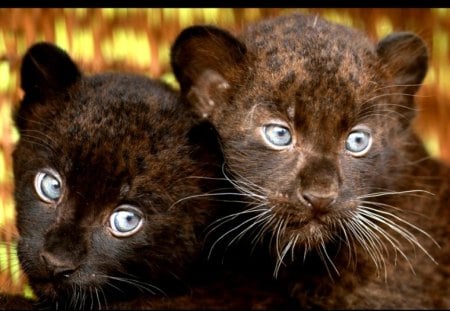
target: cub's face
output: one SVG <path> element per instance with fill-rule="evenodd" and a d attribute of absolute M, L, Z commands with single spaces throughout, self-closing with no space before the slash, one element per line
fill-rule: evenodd
<path fill-rule="evenodd" d="M 395 114 L 389 111 L 382 100 L 383 96 L 374 90 L 380 86 L 372 82 L 373 89 L 363 86 L 365 81 L 349 81 L 346 68 L 340 65 L 336 68 L 336 74 L 330 77 L 328 73 L 310 73 L 300 62 L 291 70 L 286 67 L 272 75 L 273 80 L 269 80 L 264 68 L 255 69 L 256 75 L 245 82 L 245 86 L 233 91 L 233 97 L 227 105 L 218 104 L 217 111 L 211 112 L 211 121 L 219 131 L 227 166 L 226 174 L 234 181 L 237 188 L 248 195 L 248 200 L 255 204 L 255 221 L 260 223 L 255 228 L 255 235 L 267 222 L 277 235 L 278 243 L 287 247 L 295 239 L 297 244 L 317 245 L 333 237 L 339 222 L 349 221 L 354 217 L 366 194 L 374 192 L 386 187 L 383 175 L 389 171 L 382 161 L 391 153 L 395 152 L 395 142 L 389 140 L 389 134 L 397 130 L 385 118 L 396 118 Z M 280 80 L 286 79 L 286 74 L 292 80 L 280 91 Z M 258 59 L 252 66 L 259 67 L 262 61 Z M 365 68 L 358 68 L 361 73 Z M 368 78 L 361 74 L 361 79 Z M 263 205 L 265 210 L 260 211 Z"/>
<path fill-rule="evenodd" d="M 248 199 L 251 218 L 236 234 L 248 233 L 259 239 L 269 234 L 278 258 L 278 267 L 289 252 L 299 248 L 310 249 L 324 246 L 331 240 L 343 240 L 349 243 L 366 241 L 376 260 L 382 260 L 382 240 L 393 241 L 379 225 L 379 221 L 394 224 L 403 233 L 408 231 L 392 217 L 382 213 L 384 206 L 375 199 L 396 191 L 390 184 L 389 174 L 393 174 L 399 168 L 403 145 L 407 143 L 413 103 L 411 99 L 426 72 L 426 49 L 421 39 L 410 33 L 393 34 L 375 45 L 355 31 L 308 16 L 292 15 L 255 24 L 237 38 L 218 28 L 197 26 L 186 30 L 178 37 L 172 49 L 172 64 L 183 93 L 200 115 L 209 119 L 215 126 L 220 137 L 227 166 L 226 172 L 235 185 Z"/>

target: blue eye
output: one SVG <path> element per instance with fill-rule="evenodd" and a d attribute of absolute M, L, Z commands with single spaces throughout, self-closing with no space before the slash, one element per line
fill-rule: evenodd
<path fill-rule="evenodd" d="M 61 183 L 59 175 L 55 172 L 51 170 L 44 170 L 37 173 L 35 177 L 34 187 L 36 191 L 39 196 L 43 201 L 48 203 L 52 203 L 56 202 L 60 198 L 62 189 L 61 188 Z"/>
<path fill-rule="evenodd" d="M 289 146 L 291 144 L 292 140 L 292 136 L 290 131 L 287 127 L 276 124 L 268 124 L 263 127 L 263 132 L 265 140 L 270 144 L 277 149 L 278 149 Z"/>
<path fill-rule="evenodd" d="M 127 205 L 122 205 L 111 214 L 109 221 L 110 229 L 113 235 L 117 237 L 127 237 L 132 235 L 138 231 L 142 226 L 143 222 L 143 218 L 141 212 L 135 208 L 131 206 Z"/>
<path fill-rule="evenodd" d="M 350 152 L 354 156 L 361 156 L 367 153 L 371 146 L 372 142 L 372 138 L 369 129 L 358 129 L 352 131 L 348 136 L 345 144 L 346 150 Z"/>

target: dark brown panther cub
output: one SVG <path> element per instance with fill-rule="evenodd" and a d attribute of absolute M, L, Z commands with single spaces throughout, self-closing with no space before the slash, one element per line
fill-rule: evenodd
<path fill-rule="evenodd" d="M 23 59 L 21 70 L 21 86 L 24 92 L 24 97 L 14 118 L 20 131 L 20 139 L 14 152 L 15 199 L 17 210 L 17 224 L 19 232 L 18 251 L 20 262 L 39 301 L 39 307 L 96 309 L 109 307 L 118 301 L 128 300 L 143 293 L 147 297 L 171 295 L 186 290 L 185 281 L 188 267 L 192 266 L 200 256 L 204 238 L 204 228 L 213 218 L 217 210 L 203 194 L 214 190 L 215 178 L 214 150 L 207 150 L 195 141 L 194 129 L 197 125 L 189 111 L 177 108 L 178 94 L 166 85 L 143 76 L 119 73 L 84 75 L 64 51 L 48 43 L 38 43 L 29 49 Z"/>
<path fill-rule="evenodd" d="M 311 16 L 294 14 L 256 23 L 237 36 L 213 26 L 195 26 L 185 29 L 176 40 L 172 48 L 172 67 L 181 87 L 182 95 L 200 115 L 215 126 L 222 145 L 228 177 L 247 199 L 249 208 L 235 215 L 234 219 L 243 218 L 242 222 L 219 237 L 211 252 L 223 242 L 233 244 L 245 240 L 271 247 L 274 275 L 289 285 L 291 293 L 304 307 L 351 308 L 450 308 L 450 249 L 448 239 L 450 233 L 449 208 L 450 169 L 430 158 L 411 126 L 415 111 L 414 97 L 427 71 L 427 49 L 423 41 L 414 34 L 405 32 L 393 33 L 375 44 L 358 31 Z M 231 217 L 227 217 L 221 222 L 225 225 Z M 212 230 L 221 229 L 218 223 Z"/>

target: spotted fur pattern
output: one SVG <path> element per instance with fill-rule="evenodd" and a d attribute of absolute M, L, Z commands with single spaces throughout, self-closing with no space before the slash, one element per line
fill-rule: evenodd
<path fill-rule="evenodd" d="M 233 216 L 243 220 L 218 238 L 229 245 L 244 240 L 264 245 L 270 249 L 273 257 L 274 276 L 287 284 L 291 293 L 303 307 L 346 308 L 449 308 L 449 221 L 448 202 L 450 173 L 448 167 L 430 158 L 412 128 L 415 111 L 414 97 L 427 71 L 428 54 L 424 42 L 414 34 L 405 32 L 394 33 L 375 43 L 357 30 L 328 22 L 316 16 L 291 14 L 253 24 L 237 36 L 215 26 L 194 26 L 182 31 L 172 49 L 172 66 L 181 86 L 182 95 L 200 116 L 210 121 L 217 129 L 226 162 L 225 172 L 248 203 L 248 208 Z M 347 145 L 354 132 L 369 137 L 362 153 L 351 151 Z M 273 143 L 267 131 L 275 126 L 278 143 L 289 134 L 286 145 Z"/>

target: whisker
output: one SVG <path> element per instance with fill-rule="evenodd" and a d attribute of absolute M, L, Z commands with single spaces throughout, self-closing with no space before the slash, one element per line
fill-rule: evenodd
<path fill-rule="evenodd" d="M 263 240 L 265 234 L 270 231 L 273 226 L 274 222 L 278 221 L 275 215 L 271 213 L 270 215 L 269 213 L 269 217 L 266 222 L 262 225 L 260 229 L 257 233 L 252 240 L 252 243 L 254 243 L 254 245 L 259 242 Z M 271 243 L 270 241 L 269 245 L 269 247 Z"/>
<path fill-rule="evenodd" d="M 428 233 L 422 229 L 415 225 L 407 221 L 396 215 L 389 212 L 384 211 L 372 208 L 367 206 L 363 206 L 363 210 L 367 210 L 371 211 L 376 214 L 382 214 L 387 215 L 405 224 L 410 227 L 415 229 L 430 239 L 437 247 L 441 248 L 441 247 L 437 241 Z M 392 223 L 397 226 L 398 225 L 393 222 Z M 387 218 L 382 217 L 385 219 Z"/>
<path fill-rule="evenodd" d="M 280 236 L 281 229 L 283 225 L 285 220 L 284 219 L 280 219 L 282 220 L 278 221 L 276 230 L 275 231 L 275 246 L 277 254 L 277 261 L 276 266 L 274 272 L 274 277 L 276 278 L 280 267 L 283 262 L 282 263 L 282 258 L 280 252 L 279 244 Z"/>
<path fill-rule="evenodd" d="M 168 210 L 170 210 L 176 205 L 184 201 L 191 199 L 205 197 L 210 197 L 229 196 L 238 196 L 247 197 L 249 196 L 241 193 L 237 193 L 229 192 L 227 193 L 207 193 L 192 195 L 182 198 L 176 201 L 170 206 Z M 240 201 L 235 201 L 230 199 L 228 200 L 222 200 L 220 201 L 227 202 L 238 202 Z"/>
<path fill-rule="evenodd" d="M 320 246 L 322 249 L 328 261 L 331 265 L 338 276 L 340 276 L 340 274 L 337 268 L 329 256 L 326 248 L 325 243 L 322 236 L 320 236 L 321 240 Z"/>
<path fill-rule="evenodd" d="M 410 267 L 411 271 L 415 274 L 415 271 L 409 259 L 400 247 L 401 243 L 399 241 L 386 231 L 375 223 L 373 222 L 369 219 L 358 213 L 357 218 L 361 221 L 366 225 L 370 226 L 373 229 L 380 233 L 386 240 L 386 241 L 390 243 L 396 252 L 400 253 L 402 256 L 406 261 Z"/>
<path fill-rule="evenodd" d="M 217 239 L 215 241 L 212 245 L 209 251 L 208 256 L 207 258 L 210 259 L 214 248 L 220 240 L 221 240 L 225 237 L 243 226 L 252 221 L 257 217 L 260 215 L 257 215 L 255 216 L 242 222 L 238 225 L 229 230 L 223 234 Z"/>
<path fill-rule="evenodd" d="M 359 198 L 369 198 L 385 196 L 390 195 L 398 195 L 413 194 L 422 193 L 431 195 L 435 195 L 434 194 L 428 191 L 419 189 L 414 189 L 416 190 L 398 191 L 394 191 L 378 192 L 367 194 L 359 196 Z"/>
<path fill-rule="evenodd" d="M 368 207 L 367 205 L 371 206 L 370 205 L 386 209 L 390 209 L 406 214 L 411 214 L 416 215 L 422 217 L 428 217 L 428 216 L 416 211 L 408 209 L 402 209 L 398 207 L 392 205 L 379 202 L 369 201 L 362 200 L 360 204 L 364 204 L 364 206 Z"/>
<path fill-rule="evenodd" d="M 265 221 L 271 217 L 270 215 L 266 216 L 265 215 L 271 212 L 268 210 L 267 210 L 253 218 L 256 220 L 249 226 L 245 229 L 240 232 L 236 237 L 231 240 L 228 245 L 229 246 L 235 242 L 237 240 L 241 238 L 250 230 L 256 226 L 258 226 L 260 223 Z"/>
<path fill-rule="evenodd" d="M 100 292 L 102 295 L 106 311 L 108 309 L 108 305 L 106 296 L 103 289 L 101 288 L 100 287 Z"/>
<path fill-rule="evenodd" d="M 264 188 L 252 182 L 237 172 L 236 171 L 232 172 L 233 177 L 236 176 L 239 178 L 230 178 L 225 171 L 225 164 L 224 166 L 223 164 L 222 169 L 223 174 L 228 181 L 239 190 L 255 195 L 257 197 L 262 197 L 260 198 L 265 199 L 265 195 L 259 196 L 257 194 L 257 193 L 262 194 L 264 194 Z"/>
<path fill-rule="evenodd" d="M 206 238 L 214 231 L 218 229 L 220 227 L 242 215 L 261 212 L 265 213 L 268 210 L 264 208 L 259 208 L 262 206 L 258 205 L 255 207 L 237 212 L 238 213 L 233 213 L 225 216 L 213 221 L 212 223 L 207 226 L 206 230 L 208 230 L 208 232 L 205 237 Z M 211 226 L 215 226 L 213 228 L 209 229 Z"/>
<path fill-rule="evenodd" d="M 351 221 L 349 225 L 352 229 L 351 229 L 354 234 L 354 236 L 363 249 L 365 249 L 374 263 L 377 271 L 381 271 L 381 266 L 383 266 L 385 273 L 386 278 L 387 272 L 386 266 L 384 258 L 382 254 L 382 249 L 387 253 L 388 253 L 387 249 L 380 239 L 373 231 L 357 218 Z M 367 240 L 369 244 L 366 243 Z"/>
<path fill-rule="evenodd" d="M 281 254 L 281 258 L 277 261 L 274 274 L 274 277 L 277 278 L 279 270 L 284 258 L 288 252 L 292 247 L 295 243 L 292 237 L 292 235 L 288 242 L 285 246 Z"/>
<path fill-rule="evenodd" d="M 415 229 L 426 236 L 436 245 L 440 248 L 439 244 L 431 237 L 428 233 L 414 225 L 402 219 L 397 216 L 390 213 L 368 208 L 364 206 L 360 211 L 361 214 L 365 215 L 369 218 L 380 222 L 386 224 L 390 228 L 401 235 L 406 240 L 412 245 L 416 245 L 418 247 L 436 264 L 438 264 L 428 251 L 424 248 L 413 234 L 408 230 L 400 226 L 393 221 L 383 216 L 376 214 L 377 213 L 381 213 L 386 214 Z M 369 209 L 373 211 L 376 211 L 376 213 L 367 210 Z"/>
<path fill-rule="evenodd" d="M 291 249 L 291 261 L 294 262 L 295 260 L 295 247 L 298 241 L 299 235 L 300 234 L 296 234 L 295 239 L 294 237 L 293 243 Z"/>
<path fill-rule="evenodd" d="M 353 261 L 353 254 L 352 250 L 354 251 L 355 255 L 356 256 L 355 244 L 350 241 L 350 238 L 348 234 L 347 233 L 346 227 L 344 225 L 342 220 L 338 218 L 337 222 L 340 228 L 340 229 L 344 236 L 344 243 L 346 243 L 348 250 L 349 261 L 348 265 L 349 267 L 351 262 L 356 262 L 356 257 Z"/>
<path fill-rule="evenodd" d="M 94 302 L 92 290 L 92 286 L 87 287 L 89 288 L 90 298 L 91 303 L 90 310 L 93 310 L 94 304 Z"/>
<path fill-rule="evenodd" d="M 184 177 L 181 179 L 200 179 L 211 180 L 224 181 L 228 180 L 227 178 L 223 177 L 217 177 L 201 176 L 192 175 L 190 176 Z"/>
<path fill-rule="evenodd" d="M 316 248 L 316 250 L 320 258 L 324 265 L 331 280 L 334 281 L 334 279 L 331 272 L 326 259 L 323 253 L 324 244 L 323 246 L 321 243 L 320 247 Z"/>
<path fill-rule="evenodd" d="M 109 282 L 104 283 L 108 286 L 109 286 L 122 293 L 126 293 L 124 291 L 110 282 Z"/>
<path fill-rule="evenodd" d="M 279 266 L 278 264 L 280 261 L 281 256 L 280 255 L 280 244 L 279 246 L 280 240 L 280 232 L 284 222 L 284 220 L 285 219 L 281 218 L 277 221 L 276 229 L 274 231 L 274 235 L 273 233 L 272 237 L 275 237 L 275 249 L 277 253 L 277 266 Z M 272 245 L 272 240 L 271 243 Z"/>
<path fill-rule="evenodd" d="M 120 282 L 122 282 L 133 286 L 139 289 L 144 292 L 148 292 L 152 294 L 155 294 L 155 290 L 159 292 L 164 295 L 167 295 L 160 288 L 156 286 L 146 282 L 143 282 L 135 278 L 115 277 L 116 276 L 104 275 L 99 275 L 97 276 L 102 277 Z M 112 286 L 114 285 L 108 283 L 106 283 Z"/>

